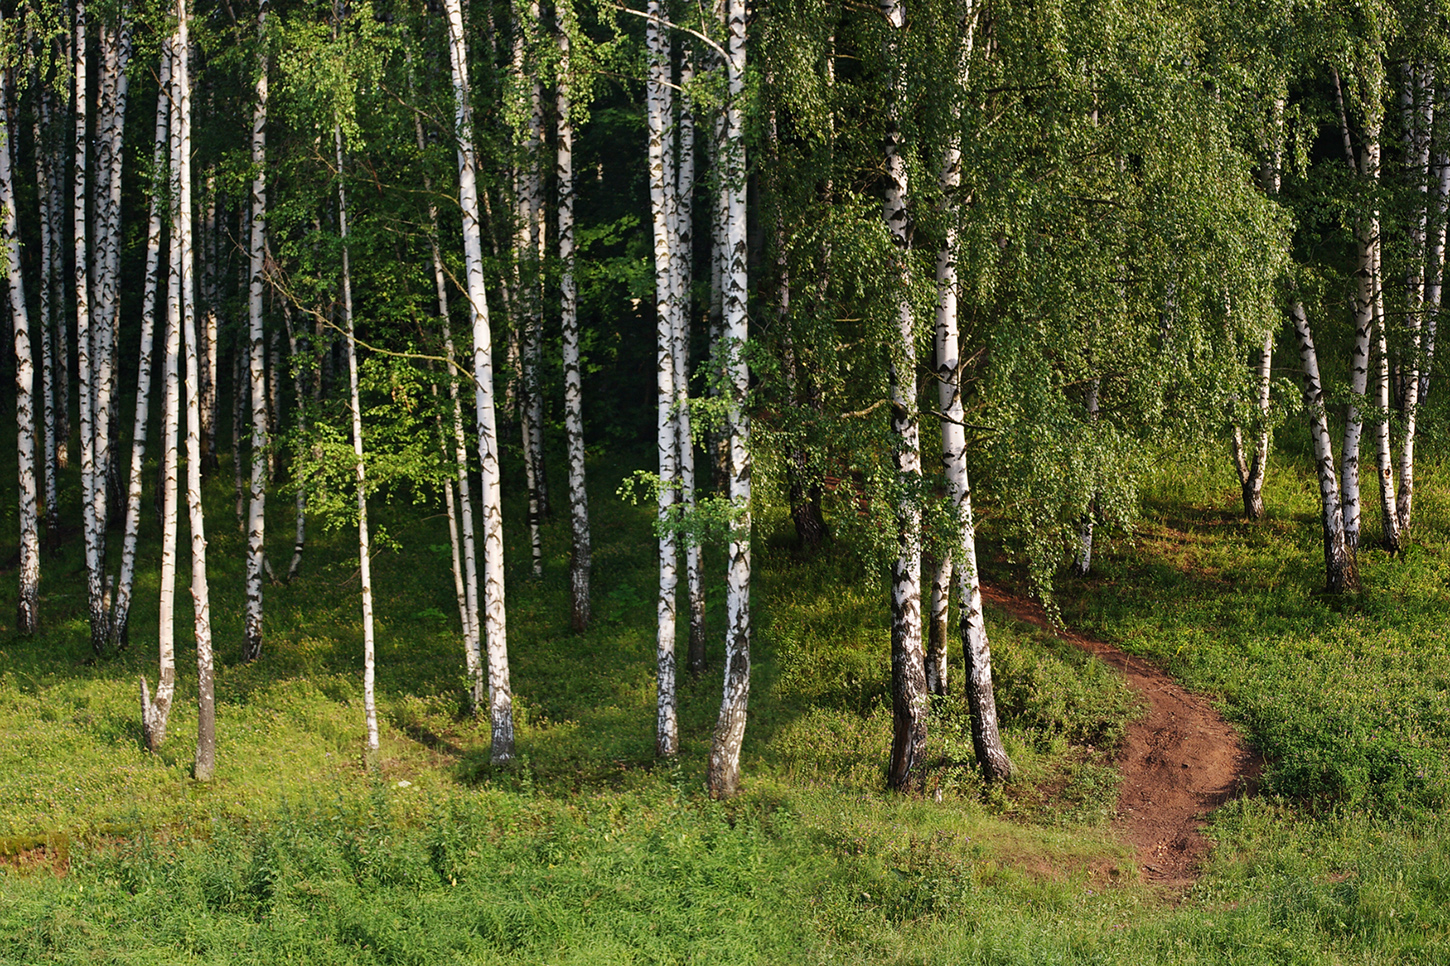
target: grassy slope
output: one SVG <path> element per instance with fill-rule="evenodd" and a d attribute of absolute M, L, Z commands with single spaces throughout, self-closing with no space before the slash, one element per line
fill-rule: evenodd
<path fill-rule="evenodd" d="M 376 777 L 362 771 L 361 642 L 349 533 L 314 534 L 302 581 L 268 589 L 268 648 L 257 666 L 239 666 L 242 549 L 224 474 L 212 487 L 212 592 L 221 662 L 218 778 L 207 787 L 189 782 L 194 672 L 181 652 L 182 687 L 163 755 L 140 753 L 136 676 L 154 668 L 155 575 L 141 584 L 130 651 L 89 663 L 78 545 L 46 561 L 45 634 L 30 642 L 0 630 L 0 837 L 67 837 L 71 868 L 61 877 L 33 864 L 0 866 L 0 962 L 536 962 L 1437 963 L 1450 959 L 1450 833 L 1434 816 L 1446 784 L 1441 551 L 1446 492 L 1427 488 L 1420 504 L 1422 546 L 1404 564 L 1366 557 L 1367 595 L 1352 607 L 1316 598 L 1317 534 L 1308 484 L 1283 470 L 1270 481 L 1271 521 L 1246 528 L 1221 511 L 1234 495 L 1221 471 L 1166 479 L 1137 543 L 1106 553 L 1102 580 L 1062 588 L 1067 619 L 1163 661 L 1192 684 L 1217 694 L 1275 761 L 1271 787 L 1288 795 L 1231 807 L 1214 824 L 1222 847 L 1207 878 L 1179 905 L 1131 883 L 1131 862 L 1105 829 L 1115 784 L 1100 751 L 1120 730 L 1133 700 L 1102 666 L 991 614 L 1007 744 L 1028 777 L 1004 793 L 976 781 L 960 701 L 935 707 L 933 799 L 894 799 L 880 789 L 888 727 L 885 593 L 848 558 L 805 564 L 763 539 L 752 716 L 745 749 L 746 795 L 732 804 L 711 803 L 699 790 L 720 685 L 714 675 L 684 686 L 680 764 L 653 762 L 653 560 L 647 513 L 612 497 L 622 467 L 596 466 L 596 628 L 583 637 L 568 633 L 564 524 L 554 523 L 544 580 L 529 580 L 521 542 L 510 557 L 510 630 L 521 761 L 505 771 L 487 764 L 487 732 L 459 715 L 462 691 L 444 520 L 425 508 L 378 506 L 377 518 L 401 544 L 377 559 L 383 767 Z M 273 552 L 284 553 L 288 506 L 276 500 Z M 0 622 L 13 615 L 13 577 L 0 584 Z"/>

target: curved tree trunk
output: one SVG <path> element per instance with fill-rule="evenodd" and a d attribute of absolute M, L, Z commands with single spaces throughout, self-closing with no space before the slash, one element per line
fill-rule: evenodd
<path fill-rule="evenodd" d="M 1300 347 L 1301 364 L 1304 380 L 1304 398 L 1310 421 L 1310 429 L 1321 495 L 1321 515 L 1326 573 L 1326 590 L 1335 594 L 1359 590 L 1359 586 L 1354 547 L 1346 538 L 1344 520 L 1335 473 L 1331 439 L 1325 406 L 1325 397 L 1313 338 L 1302 303 L 1296 300 L 1291 307 L 1291 316 Z"/>

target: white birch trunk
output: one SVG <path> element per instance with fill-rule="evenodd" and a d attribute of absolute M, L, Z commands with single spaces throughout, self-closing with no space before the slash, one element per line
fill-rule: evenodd
<path fill-rule="evenodd" d="M 1450 226 L 1450 158 L 1450 144 L 1444 133 L 1440 133 L 1439 143 L 1433 145 L 1434 165 L 1431 179 L 1433 200 L 1428 205 L 1431 215 L 1426 278 L 1425 323 L 1422 335 L 1419 388 L 1416 397 L 1418 404 L 1423 405 L 1428 396 L 1429 381 L 1434 359 L 1436 334 L 1441 311 L 1447 237 L 1447 230 Z M 1439 113 L 1443 130 L 1446 117 L 1450 115 L 1450 105 L 1446 104 L 1445 79 L 1432 71 L 1429 84 L 1441 102 Z M 1405 516 L 1408 527 L 1409 512 L 1407 508 Z"/>
<path fill-rule="evenodd" d="M 171 67 L 169 51 L 161 58 L 158 100 L 155 122 L 153 171 L 157 180 L 153 183 L 148 223 L 146 272 L 143 292 L 141 342 L 133 427 L 133 440 L 121 568 L 111 615 L 110 639 L 113 647 L 124 646 L 128 638 L 129 609 L 134 587 L 136 551 L 140 523 L 142 488 L 152 381 L 152 359 L 163 225 L 159 200 L 163 195 L 160 179 L 170 171 L 165 147 L 169 134 L 170 97 L 169 92 Z"/>
<path fill-rule="evenodd" d="M 294 422 L 298 430 L 299 440 L 306 425 L 306 400 L 303 368 L 301 364 L 299 339 L 294 328 L 289 300 L 283 298 L 281 303 L 294 375 Z M 306 498 L 305 487 L 297 486 L 294 500 L 294 543 L 293 554 L 288 567 L 286 579 L 290 581 L 299 575 L 305 546 Z"/>
<path fill-rule="evenodd" d="M 575 258 L 573 131 L 571 98 L 573 81 L 570 62 L 570 31 L 575 28 L 571 0 L 557 0 L 555 11 L 560 60 L 556 106 L 557 128 L 558 239 L 561 268 L 560 286 L 564 385 L 564 407 L 567 448 L 571 533 L 570 577 L 571 593 L 571 628 L 578 634 L 588 629 L 591 615 L 590 580 L 592 567 L 582 414 L 582 388 L 577 290 L 574 274 Z"/>
<path fill-rule="evenodd" d="M 345 161 L 342 130 L 340 124 L 334 126 L 335 153 L 338 173 L 338 224 L 342 250 L 342 306 L 349 381 L 352 439 L 355 462 L 355 478 L 358 519 L 359 566 L 364 645 L 364 697 L 369 767 L 375 768 L 379 742 L 375 688 L 376 666 L 372 591 L 363 432 L 360 402 L 359 379 L 351 285 L 347 197 L 343 177 Z"/>
<path fill-rule="evenodd" d="M 455 135 L 457 144 L 467 286 L 473 333 L 473 367 L 482 487 L 481 499 L 484 537 L 483 596 L 483 628 L 486 639 L 491 731 L 491 760 L 497 765 L 511 760 L 514 754 L 514 734 L 507 648 L 503 554 L 503 534 L 490 327 L 482 257 L 482 235 L 476 179 L 476 159 L 471 112 L 467 52 L 460 0 L 443 0 L 449 27 L 450 57 L 455 98 Z"/>
<path fill-rule="evenodd" d="M 947 215 L 945 236 L 936 261 L 937 302 L 935 337 L 938 401 L 942 412 L 941 431 L 944 473 L 958 524 L 959 555 L 955 572 L 959 603 L 959 626 L 965 661 L 965 686 L 970 712 L 975 753 L 987 780 L 1009 780 L 1014 768 L 1000 737 L 991 667 L 991 650 L 984 619 L 980 577 L 975 548 L 975 532 L 970 484 L 966 464 L 965 416 L 962 396 L 957 264 L 959 240 L 957 210 L 961 179 L 961 134 L 954 127 L 940 178 Z M 977 10 L 973 2 L 964 11 L 959 58 L 959 76 L 964 89 L 972 49 Z M 953 117 L 959 120 L 959 110 L 953 109 Z"/>
<path fill-rule="evenodd" d="M 676 609 L 678 557 L 673 517 L 679 482 L 678 433 L 674 410 L 676 404 L 675 275 L 672 258 L 676 237 L 674 225 L 676 184 L 673 160 L 674 147 L 670 74 L 671 53 L 668 29 L 658 21 L 665 16 L 663 0 L 649 0 L 646 39 L 649 60 L 646 91 L 648 142 L 647 150 L 654 245 L 656 318 L 657 322 L 657 444 L 660 484 L 657 496 L 659 575 L 657 610 L 657 754 L 662 757 L 674 756 L 678 750 L 676 671 Z"/>
<path fill-rule="evenodd" d="M 181 337 L 184 350 L 187 460 L 187 500 L 191 538 L 191 582 L 198 671 L 198 735 L 193 771 L 196 780 L 210 780 L 215 766 L 215 704 L 205 529 L 201 491 L 201 466 L 203 452 L 200 435 L 200 408 L 195 293 L 194 250 L 192 234 L 191 107 L 187 0 L 177 0 L 176 13 L 178 18 L 172 79 L 173 103 L 172 126 L 177 132 L 176 175 L 179 185 L 174 242 L 180 253 L 179 277 L 181 312 Z"/>
<path fill-rule="evenodd" d="M 252 404 L 251 470 L 248 518 L 247 598 L 244 628 L 243 659 L 250 662 L 260 657 L 263 644 L 263 572 L 265 557 L 265 518 L 268 436 L 267 394 L 263 362 L 264 354 L 263 293 L 266 216 L 266 133 L 268 99 L 268 67 L 265 46 L 260 46 L 258 58 L 250 152 L 253 174 L 250 195 L 250 209 L 248 312 L 249 371 Z M 259 10 L 257 27 L 259 44 L 265 39 L 266 7 Z"/>
<path fill-rule="evenodd" d="M 47 106 L 52 95 L 49 86 L 41 86 L 38 93 L 39 107 L 34 114 L 32 130 L 36 153 L 35 169 L 39 207 L 39 228 L 41 243 L 41 275 L 38 290 L 40 310 L 39 330 L 41 350 L 41 388 L 43 427 L 43 480 L 47 542 L 54 539 L 59 528 L 57 444 L 56 382 L 52 327 L 62 315 L 51 293 L 59 275 L 56 265 L 56 253 L 59 240 L 52 230 L 54 215 L 50 170 L 53 165 L 48 137 L 49 127 Z"/>
<path fill-rule="evenodd" d="M 9 298 L 13 325 L 13 342 L 16 360 L 16 401 L 18 480 L 19 550 L 17 629 L 21 634 L 34 634 L 39 628 L 39 586 L 40 578 L 38 497 L 36 475 L 36 426 L 35 370 L 23 280 L 16 212 L 16 199 L 11 152 L 15 139 L 8 120 L 11 95 L 11 82 L 8 72 L 0 80 L 0 123 L 4 123 L 4 143 L 0 147 L 0 211 L 3 215 L 3 228 Z"/>
<path fill-rule="evenodd" d="M 446 270 L 438 240 L 439 229 L 437 207 L 433 200 L 433 183 L 426 175 L 423 183 L 428 197 L 429 241 L 446 358 L 453 450 L 458 492 L 458 514 L 454 511 L 453 484 L 446 485 L 452 547 L 452 559 L 465 651 L 465 670 L 470 683 L 470 711 L 476 715 L 487 703 L 487 682 L 480 640 L 476 539 L 465 433 L 459 394 L 456 349 L 452 336 Z M 415 138 L 420 154 L 426 149 L 426 142 L 420 113 L 414 112 Z M 409 89 L 412 94 L 411 51 L 408 51 Z"/>
<path fill-rule="evenodd" d="M 81 492 L 87 576 L 87 594 L 92 646 L 97 654 L 103 652 L 108 633 L 104 593 L 104 526 L 97 513 L 104 510 L 103 469 L 97 465 L 95 442 L 97 362 L 92 330 L 87 207 L 88 107 L 87 19 L 84 0 L 76 0 L 74 32 L 75 137 L 74 143 L 72 234 L 75 258 L 75 300 L 77 324 L 77 371 L 80 388 L 79 405 L 81 444 Z"/>
<path fill-rule="evenodd" d="M 175 594 L 178 530 L 178 448 L 180 397 L 181 281 L 182 267 L 179 234 L 180 196 L 177 161 L 181 146 L 179 126 L 168 124 L 169 132 L 169 230 L 171 234 L 162 374 L 162 460 L 160 484 L 162 543 L 161 547 L 158 638 L 159 678 L 155 700 L 151 698 L 143 675 L 141 685 L 143 738 L 150 752 L 158 753 L 164 741 L 175 688 Z M 158 97 L 158 128 L 163 107 L 171 118 L 176 114 L 172 101 L 171 77 L 175 48 L 174 36 L 165 41 L 162 57 L 162 82 Z"/>
<path fill-rule="evenodd" d="M 677 128 L 678 158 L 676 173 L 674 232 L 671 260 L 675 293 L 672 308 L 674 343 L 673 348 L 676 436 L 679 482 L 679 499 L 687 516 L 694 510 L 696 503 L 694 448 L 689 405 L 689 377 L 693 235 L 693 197 L 695 182 L 695 125 L 688 87 L 693 81 L 693 65 L 689 48 L 685 47 L 682 54 L 678 124 Z M 688 660 L 691 671 L 704 670 L 706 613 L 701 548 L 696 540 L 686 539 L 684 549 L 689 630 Z"/>
<path fill-rule="evenodd" d="M 751 472 L 749 418 L 745 403 L 750 379 L 744 349 L 748 334 L 746 168 L 743 103 L 746 56 L 746 0 L 720 0 L 715 7 L 724 24 L 726 93 L 722 142 L 717 156 L 723 158 L 720 207 L 726 216 L 723 229 L 724 252 L 728 260 L 723 272 L 723 336 L 726 374 L 730 395 L 727 416 L 729 431 L 729 494 L 735 513 L 728 545 L 725 662 L 722 704 L 714 732 L 706 785 L 713 798 L 732 797 L 740 788 L 739 758 L 746 723 L 750 682 Z"/>
<path fill-rule="evenodd" d="M 1302 303 L 1296 299 L 1291 306 L 1291 316 L 1300 347 L 1301 366 L 1304 379 L 1304 398 L 1310 421 L 1310 429 L 1321 497 L 1321 515 L 1326 573 L 1326 588 L 1331 593 L 1357 591 L 1359 587 L 1354 548 L 1346 538 L 1344 518 L 1335 473 L 1332 443 L 1325 405 L 1325 397 L 1313 338 Z"/>
<path fill-rule="evenodd" d="M 68 469 L 70 464 L 69 438 L 71 426 L 69 408 L 70 386 L 70 343 L 65 303 L 64 254 L 62 249 L 66 206 L 64 177 L 65 161 L 64 144 L 53 118 L 53 101 L 56 96 L 50 85 L 43 85 L 40 101 L 43 127 L 50 134 L 45 146 L 46 167 L 46 184 L 41 188 L 49 197 L 50 234 L 54 244 L 53 265 L 51 277 L 51 301 L 54 317 L 54 394 L 56 417 L 54 436 L 56 441 L 55 474 Z"/>
<path fill-rule="evenodd" d="M 898 490 L 895 511 L 898 553 L 892 565 L 892 655 L 893 739 L 887 781 L 890 789 L 904 790 L 919 782 L 924 764 L 928 704 L 923 653 L 921 605 L 921 519 L 918 498 L 921 476 L 918 410 L 915 394 L 915 321 L 910 300 L 910 219 L 908 211 L 908 175 L 901 141 L 900 114 L 905 96 L 900 38 L 906 29 L 905 0 L 881 0 L 879 7 L 889 26 L 885 55 L 891 76 L 888 89 L 885 146 L 886 187 L 882 214 L 897 254 L 892 269 L 899 279 L 896 341 L 890 348 L 889 377 L 892 405 L 893 459 Z"/>
<path fill-rule="evenodd" d="M 1443 247 L 1434 262 L 1430 261 L 1432 242 L 1432 211 L 1438 199 L 1432 189 L 1435 180 L 1432 166 L 1431 139 L 1435 118 L 1432 75 L 1428 64 L 1416 64 L 1408 73 L 1405 94 L 1407 168 L 1411 171 L 1416 198 L 1416 214 L 1411 229 L 1411 266 L 1406 278 L 1408 344 L 1399 379 L 1403 400 L 1403 432 L 1398 457 L 1397 489 L 1394 508 L 1395 526 L 1401 543 L 1405 542 L 1411 524 L 1414 486 L 1414 452 L 1421 399 L 1421 377 L 1426 368 L 1424 345 L 1431 315 L 1435 310 L 1430 301 L 1432 284 L 1436 303 L 1439 298 L 1439 277 L 1443 270 Z"/>
<path fill-rule="evenodd" d="M 1359 472 L 1359 457 L 1363 423 L 1358 401 L 1365 398 L 1368 382 L 1370 348 L 1375 316 L 1377 250 L 1380 236 L 1379 211 L 1373 210 L 1361 217 L 1355 229 L 1356 257 L 1355 334 L 1351 352 L 1350 392 L 1341 452 L 1340 501 L 1346 543 L 1353 550 L 1358 547 L 1361 522 Z M 1366 124 L 1362 154 L 1357 164 L 1352 152 L 1347 117 L 1340 92 L 1339 103 L 1341 128 L 1350 167 L 1360 178 L 1370 182 L 1378 181 L 1380 165 L 1379 126 L 1376 119 Z"/>

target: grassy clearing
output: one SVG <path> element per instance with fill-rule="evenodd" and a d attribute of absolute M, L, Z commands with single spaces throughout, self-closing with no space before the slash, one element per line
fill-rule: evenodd
<path fill-rule="evenodd" d="M 653 760 L 653 552 L 648 513 L 612 496 L 623 466 L 595 466 L 596 626 L 585 636 L 567 630 L 567 550 L 562 522 L 549 530 L 545 577 L 529 578 L 520 542 L 509 560 L 511 645 L 521 759 L 507 770 L 488 765 L 486 729 L 461 714 L 463 686 L 443 518 L 402 498 L 373 512 L 398 544 L 376 560 L 382 769 L 371 776 L 362 767 L 361 646 L 352 535 L 314 533 L 301 581 L 268 588 L 268 644 L 259 664 L 239 664 L 242 548 L 225 479 L 212 483 L 212 593 L 220 660 L 218 777 L 206 787 L 189 781 L 195 676 L 181 652 L 182 688 L 162 755 L 139 751 L 137 676 L 154 672 L 154 574 L 141 586 L 130 650 L 95 663 L 89 657 L 78 546 L 46 560 L 43 636 L 0 640 L 0 840 L 34 849 L 0 865 L 0 962 L 615 963 L 1442 963 L 1450 959 L 1450 830 L 1435 815 L 1447 786 L 1442 541 L 1450 498 L 1433 484 L 1421 490 L 1419 547 L 1402 562 L 1363 556 L 1368 593 L 1353 603 L 1319 597 L 1317 525 L 1308 483 L 1283 467 L 1271 480 L 1269 521 L 1250 528 L 1233 519 L 1233 489 L 1220 469 L 1165 472 L 1138 538 L 1110 549 L 1097 579 L 1061 589 L 1067 620 L 1161 661 L 1190 684 L 1214 693 L 1270 757 L 1269 796 L 1225 809 L 1212 826 L 1220 846 L 1203 881 L 1177 901 L 1142 886 L 1107 824 L 1117 786 L 1108 755 L 1137 704 L 1103 664 L 999 614 L 989 614 L 1006 742 L 1025 777 L 1007 789 L 981 787 L 960 699 L 934 705 L 931 785 L 925 798 L 894 798 L 881 788 L 889 715 L 885 593 L 847 553 L 806 564 L 773 537 L 783 521 L 762 520 L 752 715 L 745 748 L 746 794 L 727 805 L 708 801 L 700 787 L 720 686 L 715 672 L 682 688 L 680 763 Z M 13 614 L 13 580 L 0 583 L 0 618 Z M 271 533 L 285 534 L 287 507 L 278 500 Z M 510 534 L 522 534 L 521 508 L 509 507 Z M 51 870 L 63 842 L 69 866 Z"/>

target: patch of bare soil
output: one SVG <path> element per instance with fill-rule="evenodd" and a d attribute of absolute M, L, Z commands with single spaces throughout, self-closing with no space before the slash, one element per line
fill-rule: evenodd
<path fill-rule="evenodd" d="M 1255 792 L 1263 761 L 1204 697 L 1185 690 L 1157 666 L 1107 643 L 1053 627 L 1037 604 L 1002 591 L 983 587 L 985 598 L 1023 622 L 1037 626 L 1095 655 L 1123 673 L 1129 685 L 1142 696 L 1149 713 L 1130 724 L 1117 760 L 1122 780 L 1114 827 L 1133 846 L 1143 879 L 1172 888 L 1186 887 L 1196 879 L 1210 846 L 1202 833 L 1208 814 L 1231 799 Z"/>

